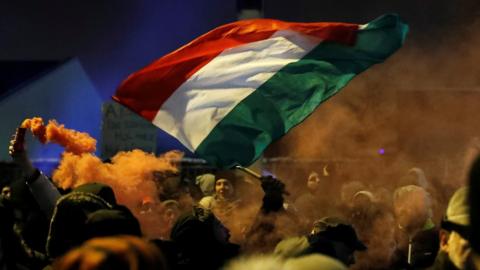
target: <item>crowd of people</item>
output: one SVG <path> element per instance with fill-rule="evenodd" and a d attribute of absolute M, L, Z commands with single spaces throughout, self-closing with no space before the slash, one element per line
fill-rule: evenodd
<path fill-rule="evenodd" d="M 384 188 L 371 189 L 366 183 L 357 181 L 346 182 L 339 190 L 331 189 L 324 173 L 313 170 L 304 181 L 298 179 L 298 184 L 306 186 L 301 194 L 290 194 L 282 181 L 272 176 L 262 176 L 254 181 L 240 177 L 233 171 L 214 171 L 200 174 L 186 185 L 175 176 L 154 172 L 159 188 L 158 198 L 145 197 L 138 205 L 138 209 L 132 209 L 118 202 L 113 188 L 105 183 L 91 181 L 71 189 L 61 189 L 30 162 L 21 129 L 12 141 L 9 150 L 12 160 L 5 163 L 21 172 L 17 175 L 5 175 L 0 196 L 0 270 L 21 269 L 55 269 L 60 270 L 89 269 L 223 269 L 230 270 L 249 269 L 442 269 L 480 269 L 480 236 L 475 229 L 480 223 L 478 212 L 480 202 L 475 195 L 480 189 L 480 158 L 471 165 L 470 186 L 463 186 L 454 192 L 439 220 L 434 214 L 435 205 L 427 179 L 420 169 L 415 168 L 408 172 L 416 180 L 391 190 Z M 157 211 L 162 220 L 157 237 L 146 236 L 142 217 L 152 216 L 152 211 Z M 158 200 L 162 207 L 154 206 Z"/>

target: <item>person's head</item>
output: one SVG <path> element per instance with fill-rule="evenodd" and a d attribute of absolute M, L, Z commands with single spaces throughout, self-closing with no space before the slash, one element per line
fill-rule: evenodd
<path fill-rule="evenodd" d="M 200 246 L 206 243 L 210 244 L 216 247 L 220 246 L 228 242 L 230 236 L 228 230 L 213 214 L 208 208 L 198 207 L 194 207 L 193 212 L 184 214 L 177 219 L 172 229 L 170 238 L 181 245 L 188 245 L 188 248 L 194 248 L 194 246 Z"/>
<path fill-rule="evenodd" d="M 159 192 L 159 196 L 161 200 L 165 200 L 175 198 L 173 199 L 178 199 L 181 194 L 185 192 L 185 188 L 187 187 L 181 179 L 180 174 L 176 171 L 167 170 L 165 171 L 154 171 L 153 174 L 154 180 L 157 186 Z"/>
<path fill-rule="evenodd" d="M 162 253 L 157 247 L 138 237 L 124 235 L 115 237 L 95 238 L 87 241 L 81 246 L 70 251 L 55 261 L 53 265 L 53 269 L 58 270 L 74 270 L 78 269 L 91 270 L 134 270 L 141 269 L 150 270 L 159 269 L 157 270 L 167 269 L 167 264 Z"/>
<path fill-rule="evenodd" d="M 348 207 L 352 207 L 353 205 L 353 198 L 355 194 L 359 191 L 363 190 L 366 188 L 364 183 L 357 181 L 352 181 L 346 183 L 342 185 L 340 192 L 340 199 L 343 204 Z"/>
<path fill-rule="evenodd" d="M 60 256 L 69 250 L 80 245 L 87 240 L 96 237 L 126 234 L 140 236 L 141 232 L 140 226 L 138 221 L 126 207 L 116 204 L 115 198 L 113 192 L 109 186 L 97 183 L 90 183 L 78 187 L 71 192 L 64 195 L 57 201 L 50 225 L 48 234 L 46 250 L 48 255 L 53 258 Z"/>
<path fill-rule="evenodd" d="M 174 200 L 168 200 L 161 202 L 164 207 L 163 217 L 167 223 L 173 226 L 174 223 L 179 216 L 180 214 L 180 206 L 178 202 Z"/>
<path fill-rule="evenodd" d="M 408 233 L 412 234 L 422 229 L 427 221 L 431 218 L 432 213 L 431 206 L 431 199 L 429 193 L 422 187 L 414 185 L 408 185 L 395 189 L 393 197 L 393 208 L 396 219 L 400 227 Z"/>
<path fill-rule="evenodd" d="M 314 222 L 312 231 L 308 238 L 310 244 L 309 253 L 320 253 L 331 256 L 341 261 L 348 266 L 355 263 L 355 251 L 363 251 L 367 249 L 363 242 L 358 239 L 355 229 L 350 225 L 341 219 L 334 217 L 325 217 Z"/>
<path fill-rule="evenodd" d="M 73 189 L 73 192 L 86 193 L 88 193 L 93 194 L 98 196 L 104 200 L 109 204 L 111 205 L 115 205 L 117 203 L 115 195 L 113 189 L 109 186 L 105 184 L 97 182 L 91 182 L 93 183 L 88 183 L 78 186 Z"/>
<path fill-rule="evenodd" d="M 232 244 L 228 242 L 230 236 L 227 228 L 207 209 L 200 207 L 195 207 L 193 213 L 188 213 L 183 215 L 178 218 L 173 227 L 170 234 L 171 239 L 181 252 L 181 256 L 186 257 L 185 259 L 199 265 L 198 269 L 215 268 L 221 266 L 227 260 L 238 254 L 238 246 Z"/>
<path fill-rule="evenodd" d="M 234 171 L 230 170 L 223 170 L 221 171 L 217 171 L 215 174 L 215 180 L 214 191 L 217 198 L 222 199 L 232 199 L 235 195 L 235 186 L 236 176 Z"/>
<path fill-rule="evenodd" d="M 424 171 L 422 169 L 415 167 L 409 169 L 405 175 L 401 177 L 400 181 L 404 186 L 409 185 L 416 185 L 425 188 L 429 187 L 428 186 L 428 182 L 425 175 Z"/>
<path fill-rule="evenodd" d="M 372 192 L 364 190 L 356 192 L 352 200 L 352 205 L 350 209 L 350 218 L 355 220 L 358 222 L 362 223 L 371 218 L 371 215 L 375 213 L 376 208 L 376 204 L 374 202 L 375 198 Z"/>
<path fill-rule="evenodd" d="M 4 186 L 1 190 L 1 197 L 7 200 L 10 200 L 11 198 L 11 187 L 9 186 Z"/>
<path fill-rule="evenodd" d="M 309 174 L 307 181 L 307 187 L 310 192 L 316 192 L 320 186 L 321 179 L 320 178 L 317 172 L 313 171 Z"/>
<path fill-rule="evenodd" d="M 449 201 L 445 215 L 441 222 L 440 239 L 440 250 L 448 254 L 450 261 L 459 269 L 464 269 L 465 264 L 466 264 L 471 252 L 470 244 L 468 240 L 470 231 L 470 220 L 469 205 L 467 199 L 469 188 L 467 187 L 462 187 L 455 192 Z"/>
<path fill-rule="evenodd" d="M 373 203 L 375 199 L 373 193 L 369 191 L 363 190 L 362 190 L 355 193 L 352 200 L 353 205 L 358 208 L 367 208 Z"/>
<path fill-rule="evenodd" d="M 215 192 L 217 196 L 223 199 L 228 199 L 232 197 L 233 196 L 234 190 L 232 183 L 231 184 L 230 180 L 224 178 L 220 178 L 215 181 Z"/>

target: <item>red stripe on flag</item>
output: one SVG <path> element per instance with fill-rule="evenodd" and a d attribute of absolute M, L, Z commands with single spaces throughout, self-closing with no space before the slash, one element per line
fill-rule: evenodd
<path fill-rule="evenodd" d="M 191 76 L 222 52 L 227 49 L 236 47 L 240 45 L 266 39 L 270 37 L 275 31 L 290 29 L 307 35 L 314 36 L 326 41 L 332 41 L 349 45 L 354 44 L 358 25 L 342 23 L 292 23 L 268 19 L 255 19 L 236 22 L 221 26 L 203 35 L 184 46 L 168 54 L 128 77 L 120 86 L 113 97 L 113 99 L 126 106 L 148 120 L 152 121 L 163 103 L 168 99 L 173 92 Z"/>

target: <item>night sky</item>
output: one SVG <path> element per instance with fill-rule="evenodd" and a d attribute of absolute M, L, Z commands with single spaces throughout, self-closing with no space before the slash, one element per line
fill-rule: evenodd
<path fill-rule="evenodd" d="M 133 72 L 217 26 L 236 20 L 237 2 L 232 0 L 186 1 L 159 1 L 155 0 L 133 1 L 124 0 L 70 1 L 57 0 L 46 3 L 35 1 L 0 1 L 0 61 L 31 61 L 35 60 L 60 61 L 74 57 L 78 58 L 103 100 L 108 100 L 120 82 Z M 338 102 L 352 104 L 369 104 L 359 90 L 363 84 L 383 89 L 479 89 L 480 81 L 476 67 L 479 57 L 477 52 L 479 23 L 475 20 L 479 17 L 480 2 L 473 0 L 448 1 L 444 0 L 431 1 L 376 1 L 330 0 L 326 1 L 304 0 L 264 0 L 263 7 L 264 17 L 294 21 L 335 21 L 365 23 L 385 13 L 397 13 L 410 25 L 410 32 L 404 47 L 383 65 L 379 66 L 352 83 L 348 90 L 339 94 Z M 281 154 L 290 153 L 291 148 L 285 147 Z M 295 129 L 289 137 L 295 136 Z"/>

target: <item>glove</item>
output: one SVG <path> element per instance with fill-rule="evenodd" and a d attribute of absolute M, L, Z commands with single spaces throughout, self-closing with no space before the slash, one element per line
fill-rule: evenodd
<path fill-rule="evenodd" d="M 263 198 L 262 211 L 265 213 L 275 212 L 280 211 L 283 207 L 284 200 L 283 198 L 283 194 L 286 194 L 285 188 L 285 184 L 279 180 L 271 176 L 263 176 L 260 178 L 263 191 L 264 190 L 265 194 Z"/>
<path fill-rule="evenodd" d="M 31 179 L 37 173 L 37 169 L 33 167 L 29 158 L 28 157 L 27 152 L 25 146 L 25 138 L 26 128 L 17 128 L 15 134 L 13 135 L 9 145 L 9 155 L 13 158 L 13 163 L 19 166 L 27 176 L 27 179 Z"/>

